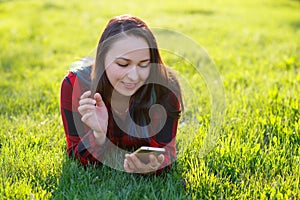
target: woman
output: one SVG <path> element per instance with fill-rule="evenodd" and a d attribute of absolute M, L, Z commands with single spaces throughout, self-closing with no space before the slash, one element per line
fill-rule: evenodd
<path fill-rule="evenodd" d="M 72 71 L 63 80 L 61 88 L 61 113 L 67 140 L 67 147 L 68 155 L 79 159 L 83 165 L 88 163 L 99 164 L 107 157 L 109 150 L 116 148 L 127 150 L 131 152 L 142 146 L 163 147 L 166 151 L 158 156 L 150 155 L 148 164 L 143 162 L 134 154 L 128 153 L 122 159 L 124 170 L 129 173 L 140 173 L 145 174 L 153 172 L 160 173 L 176 159 L 176 153 L 175 138 L 182 105 L 180 88 L 177 80 L 174 75 L 163 63 L 153 34 L 146 24 L 138 18 L 128 15 L 122 15 L 111 19 L 105 29 L 98 44 L 95 63 L 90 66 L 85 66 Z"/>

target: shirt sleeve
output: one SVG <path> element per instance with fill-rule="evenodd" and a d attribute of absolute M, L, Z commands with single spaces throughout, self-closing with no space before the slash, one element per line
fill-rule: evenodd
<path fill-rule="evenodd" d="M 176 138 L 178 122 L 178 118 L 175 117 L 170 115 L 167 110 L 166 122 L 165 120 L 165 122 L 161 129 L 150 138 L 150 146 L 156 147 L 165 148 L 166 151 L 164 155 L 164 161 L 160 168 L 156 173 L 156 174 L 160 174 L 161 172 L 169 169 L 172 164 L 176 159 Z M 172 110 L 176 112 L 180 112 L 180 104 L 176 96 L 172 93 L 171 93 L 167 95 L 163 104 L 168 103 L 168 108 L 172 107 Z M 157 111 L 154 115 L 153 117 L 155 122 L 154 125 L 156 127 L 160 127 L 159 123 L 162 123 L 161 116 L 161 111 Z M 151 129 L 155 131 L 155 128 Z"/>
<path fill-rule="evenodd" d="M 104 155 L 103 149 L 105 148 L 106 142 L 102 145 L 97 144 L 92 130 L 90 129 L 81 122 L 81 116 L 77 110 L 78 106 L 79 99 L 81 94 L 81 89 L 76 77 L 76 73 L 70 72 L 64 79 L 61 86 L 61 90 L 60 105 L 62 120 L 66 137 L 67 143 L 67 152 L 69 156 L 74 158 L 78 158 L 83 165 L 85 165 L 89 163 L 94 164 L 99 164 Z"/>

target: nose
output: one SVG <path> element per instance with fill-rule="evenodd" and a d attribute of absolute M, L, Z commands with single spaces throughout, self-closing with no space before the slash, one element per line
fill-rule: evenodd
<path fill-rule="evenodd" d="M 139 77 L 138 72 L 137 66 L 133 66 L 129 71 L 127 74 L 127 77 L 132 81 L 137 81 Z"/>

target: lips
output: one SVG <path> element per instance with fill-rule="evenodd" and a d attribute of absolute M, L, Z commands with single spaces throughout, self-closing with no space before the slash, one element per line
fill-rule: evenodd
<path fill-rule="evenodd" d="M 123 86 L 127 89 L 135 89 L 137 85 L 137 83 L 130 83 L 122 82 Z"/>

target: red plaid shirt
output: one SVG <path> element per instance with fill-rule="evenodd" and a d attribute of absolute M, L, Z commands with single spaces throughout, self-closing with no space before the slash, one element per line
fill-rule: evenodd
<path fill-rule="evenodd" d="M 90 73 L 91 67 L 82 67 L 82 68 L 69 73 L 64 79 L 61 86 L 61 97 L 60 102 L 62 119 L 67 141 L 67 152 L 69 156 L 79 159 L 84 166 L 88 163 L 95 164 L 100 164 L 109 148 L 119 148 L 132 151 L 141 146 L 164 147 L 166 150 L 164 162 L 161 169 L 156 172 L 159 173 L 173 162 L 176 158 L 176 147 L 175 140 L 177 129 L 178 119 L 175 119 L 168 116 L 163 128 L 156 134 L 148 138 L 140 138 L 129 135 L 119 128 L 112 116 L 111 108 L 107 106 L 109 117 L 108 127 L 106 139 L 106 142 L 102 145 L 97 144 L 93 133 L 81 120 L 81 116 L 78 111 L 79 99 L 83 92 L 89 90 L 90 78 Z M 168 104 L 171 104 L 176 107 L 179 112 L 180 105 L 175 95 L 170 92 L 166 97 Z M 152 124 L 158 124 L 160 121 L 160 113 L 156 113 L 154 118 L 155 122 Z"/>

